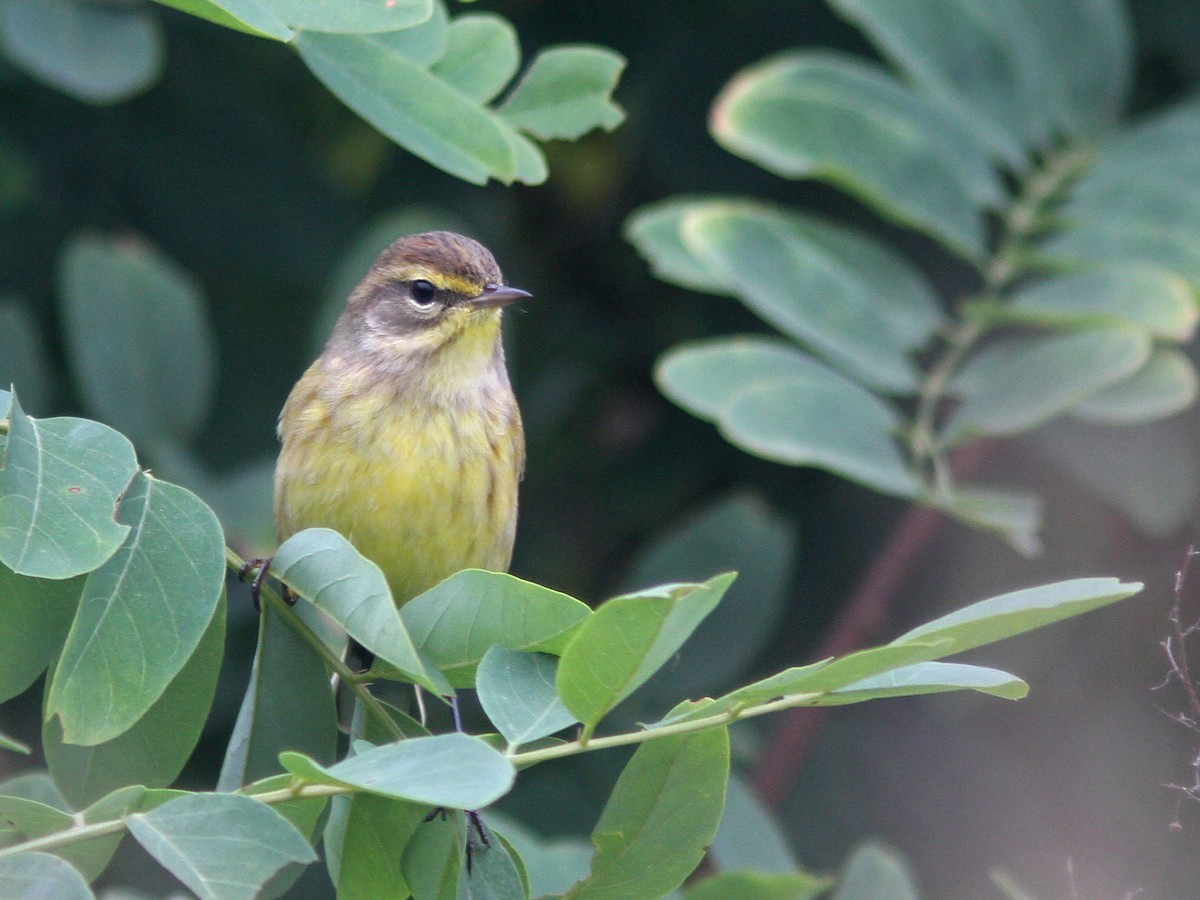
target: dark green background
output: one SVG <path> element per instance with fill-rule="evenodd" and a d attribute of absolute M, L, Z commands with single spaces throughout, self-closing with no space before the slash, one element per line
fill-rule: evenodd
<path fill-rule="evenodd" d="M 539 46 L 566 41 L 591 41 L 618 49 L 630 62 L 616 94 L 629 116 L 616 132 L 548 146 L 551 177 L 542 187 L 473 187 L 446 176 L 390 145 L 327 93 L 290 50 L 166 10 L 167 62 L 160 84 L 138 98 L 109 108 L 89 108 L 0 65 L 0 238 L 0 292 L 25 298 L 49 344 L 56 377 L 39 415 L 82 412 L 68 374 L 54 300 L 56 262 L 66 239 L 83 230 L 143 235 L 192 274 L 204 288 L 219 343 L 221 381 L 216 409 L 197 449 L 214 472 L 229 472 L 274 452 L 274 422 L 286 393 L 314 353 L 313 325 L 332 271 L 356 235 L 381 213 L 433 207 L 491 246 L 510 280 L 536 295 L 508 318 L 510 363 L 528 426 L 529 458 L 513 572 L 595 602 L 617 589 L 641 546 L 708 501 L 747 488 L 799 530 L 800 548 L 784 621 L 747 676 L 810 660 L 830 623 L 903 507 L 822 473 L 774 466 L 742 454 L 658 395 L 649 376 L 655 356 L 682 339 L 764 328 L 732 301 L 693 294 L 656 282 L 621 234 L 622 221 L 642 204 L 682 192 L 746 193 L 804 206 L 882 233 L 922 264 L 948 297 L 963 287 L 968 275 L 925 241 L 884 226 L 827 187 L 781 181 L 717 148 L 704 127 L 711 99 L 737 70 L 778 50 L 809 44 L 870 53 L 860 36 L 816 2 L 529 3 L 474 4 L 512 19 L 528 60 Z M 1190 536 L 1185 532 L 1151 541 L 1116 513 L 1076 490 L 1034 453 L 1012 444 L 991 453 L 986 480 L 1033 484 L 1049 497 L 1045 555 L 1031 563 L 992 538 L 951 525 L 940 531 L 898 596 L 879 638 L 992 593 L 1060 578 L 1100 574 L 1147 581 L 1144 596 L 1114 608 L 976 655 L 1029 679 L 1032 697 L 1017 705 L 972 696 L 875 703 L 833 712 L 782 816 L 803 864 L 831 871 L 860 836 L 883 835 L 908 855 L 930 897 L 996 897 L 986 872 L 997 865 L 1040 896 L 1120 897 L 1142 888 L 1146 898 L 1200 896 L 1199 810 L 1185 804 L 1182 833 L 1171 832 L 1177 800 L 1162 784 L 1186 779 L 1194 751 L 1187 734 L 1159 711 L 1179 709 L 1179 698 L 1150 690 L 1166 673 L 1160 647 L 1172 580 Z M 1134 5 L 1140 56 L 1133 108 L 1148 111 L 1185 94 L 1199 77 L 1200 2 L 1144 2 Z M 587 834 L 621 759 L 612 753 L 537 772 L 510 805 L 546 831 Z M 186 777 L 188 786 L 212 785 L 252 651 L 251 616 L 243 594 L 232 595 L 230 665 L 207 735 Z M 4 709 L 3 731 L 35 736 L 38 688 Z M 138 879 L 143 860 L 127 849 L 112 880 Z M 738 728 L 746 753 L 770 720 Z M 0 778 L 24 761 L 5 755 Z M 304 880 L 317 897 L 323 890 L 314 874 Z"/>

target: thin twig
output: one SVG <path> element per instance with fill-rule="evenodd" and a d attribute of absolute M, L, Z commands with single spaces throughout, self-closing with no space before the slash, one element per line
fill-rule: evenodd
<path fill-rule="evenodd" d="M 1198 736 L 1196 749 L 1191 762 L 1192 783 L 1188 785 L 1169 783 L 1164 786 L 1177 793 L 1175 820 L 1169 826 L 1176 831 L 1182 828 L 1180 821 L 1181 804 L 1185 798 L 1200 803 L 1200 697 L 1191 670 L 1188 640 L 1196 634 L 1198 623 L 1184 624 L 1184 590 L 1193 560 L 1200 555 L 1200 549 L 1190 545 L 1182 566 L 1176 573 L 1171 605 L 1167 616 L 1171 632 L 1161 643 L 1168 665 L 1168 671 L 1163 681 L 1153 689 L 1160 690 L 1176 681 L 1182 687 L 1186 704 L 1185 710 L 1172 712 L 1159 708 L 1170 719 Z"/>

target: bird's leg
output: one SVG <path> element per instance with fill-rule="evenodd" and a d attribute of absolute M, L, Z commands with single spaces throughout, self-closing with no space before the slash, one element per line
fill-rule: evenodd
<path fill-rule="evenodd" d="M 465 863 L 468 877 L 471 875 L 474 855 L 477 849 L 476 836 L 484 847 L 491 847 L 491 840 L 478 810 L 464 810 L 466 821 Z M 456 696 L 446 698 L 451 708 L 456 732 L 463 733 L 461 717 Z M 445 819 L 447 814 L 445 807 L 435 807 L 425 817 L 423 822 L 428 822 L 439 816 Z M 416 688 L 419 703 L 421 695 L 420 688 Z M 422 704 L 422 714 L 424 709 Z M 424 720 L 422 715 L 422 725 Z"/>
<path fill-rule="evenodd" d="M 273 557 L 252 558 L 245 561 L 238 571 L 238 580 L 244 582 L 251 571 L 257 570 L 250 586 L 251 599 L 256 612 L 261 612 L 261 602 L 260 598 L 262 586 L 267 576 Z M 286 585 L 281 584 L 281 598 L 289 605 L 294 605 L 297 598 Z"/>
<path fill-rule="evenodd" d="M 239 581 L 244 582 L 251 571 L 257 570 L 250 586 L 250 592 L 255 612 L 261 612 L 261 603 L 260 598 L 262 585 L 268 573 L 272 557 L 252 558 L 245 561 L 238 571 Z"/>
<path fill-rule="evenodd" d="M 484 847 L 490 847 L 491 843 L 486 829 L 478 810 L 463 810 L 467 821 L 465 853 L 467 875 L 471 875 L 474 854 L 476 850 L 475 833 Z M 449 698 L 455 729 L 459 733 L 463 732 L 461 717 L 456 695 Z"/>

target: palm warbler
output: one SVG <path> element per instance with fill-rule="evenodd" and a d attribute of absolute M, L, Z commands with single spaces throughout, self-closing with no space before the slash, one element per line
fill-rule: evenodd
<path fill-rule="evenodd" d="M 473 240 L 451 232 L 431 232 L 401 237 L 382 253 L 353 292 L 323 351 L 290 392 L 279 421 L 281 449 L 274 482 L 274 514 L 279 540 L 307 527 L 328 527 L 343 533 L 362 554 L 380 566 L 399 606 L 463 567 L 507 570 L 514 542 L 518 487 L 524 464 L 524 435 L 505 365 L 500 329 L 503 307 L 530 294 L 506 285 L 491 252 Z"/>

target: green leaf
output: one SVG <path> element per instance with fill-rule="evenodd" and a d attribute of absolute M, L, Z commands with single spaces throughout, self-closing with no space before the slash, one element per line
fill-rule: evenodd
<path fill-rule="evenodd" d="M 46 668 L 52 658 L 60 652 L 76 610 L 84 579 L 50 580 L 18 576 L 5 566 L 0 565 L 0 611 L 4 624 L 0 631 L 0 701 L 9 699 L 25 691 Z"/>
<path fill-rule="evenodd" d="M 27 852 L 0 859 L 0 894 L 8 900 L 45 900 L 50 897 L 56 900 L 93 900 L 93 895 L 85 880 L 75 868 L 59 857 L 39 852 Z"/>
<path fill-rule="evenodd" d="M 128 829 L 145 850 L 203 900 L 238 900 L 258 897 L 260 890 L 277 872 L 291 865 L 305 865 L 315 860 L 316 856 L 306 840 L 289 822 L 268 806 L 242 795 L 230 794 L 194 794 L 173 800 L 148 812 L 130 815 L 125 819 Z"/>
<path fill-rule="evenodd" d="M 940 319 L 934 294 L 916 271 L 880 246 L 844 229 L 811 218 L 785 214 L 760 205 L 743 202 L 736 204 L 699 204 L 685 212 L 680 223 L 682 241 L 707 270 L 713 271 L 755 312 L 788 335 L 810 347 L 830 362 L 871 386 L 893 392 L 913 392 L 918 380 L 909 352 L 926 343 Z"/>
<path fill-rule="evenodd" d="M 948 497 L 933 496 L 931 502 L 951 515 L 974 526 L 995 532 L 1019 553 L 1030 558 L 1037 556 L 1041 550 L 1040 531 L 1043 511 L 1041 499 L 1031 492 L 966 485 L 956 487 Z"/>
<path fill-rule="evenodd" d="M 40 770 L 32 770 L 0 782 L 0 794 L 35 800 L 65 812 L 71 812 L 71 808 L 48 773 Z"/>
<path fill-rule="evenodd" d="M 805 873 L 770 873 L 754 871 L 725 871 L 700 881 L 683 894 L 684 900 L 724 900 L 735 897 L 754 898 L 758 900 L 809 900 L 825 894 L 836 882 L 832 878 Z"/>
<path fill-rule="evenodd" d="M 952 652 L 948 641 L 929 640 L 905 645 L 894 644 L 857 651 L 838 658 L 790 668 L 761 680 L 737 689 L 715 700 L 671 713 L 654 727 L 705 718 L 786 696 L 809 695 L 802 698 L 806 705 L 814 705 L 820 697 L 852 683 L 904 666 L 945 656 Z"/>
<path fill-rule="evenodd" d="M 1192 519 L 1200 494 L 1200 461 L 1197 457 L 1195 431 L 1191 423 L 1177 418 L 1132 428 L 1113 429 L 1070 420 L 1056 422 L 1031 436 L 1037 448 L 1079 484 L 1131 518 L 1140 530 L 1152 536 L 1166 538 Z"/>
<path fill-rule="evenodd" d="M 852 382 L 787 342 L 778 339 L 752 336 L 736 336 L 710 339 L 680 344 L 665 353 L 659 360 L 654 373 L 657 385 L 667 397 L 697 417 L 718 422 L 740 395 L 775 384 L 809 381 L 832 390 L 861 390 Z M 887 416 L 888 428 L 894 428 L 900 425 L 899 416 L 892 412 Z"/>
<path fill-rule="evenodd" d="M 340 0 L 335 5 L 323 0 L 260 0 L 291 27 L 321 32 L 354 33 L 389 32 L 421 24 L 431 16 L 432 0 L 397 0 L 381 3 L 376 0 Z M 220 0 L 223 5 L 230 0 Z"/>
<path fill-rule="evenodd" d="M 99 423 L 71 418 L 36 420 L 26 416 L 13 395 L 4 467 L 0 471 L 0 561 L 20 575 L 64 579 L 93 570 L 115 553 L 130 529 L 113 519 L 117 501 L 137 469 L 133 446 L 122 435 Z"/>
<path fill-rule="evenodd" d="M 1023 699 L 1028 693 L 1028 684 L 1021 679 L 1006 672 L 981 666 L 938 662 L 924 662 L 895 669 L 858 681 L 827 694 L 815 701 L 815 705 L 841 705 L 875 699 L 909 696 L 965 690 L 973 690 L 986 694 L 1012 700 Z"/>
<path fill-rule="evenodd" d="M 193 439 L 208 419 L 216 387 L 216 348 L 202 295 L 197 285 L 168 259 L 140 241 L 89 236 L 76 237 L 62 254 L 59 273 L 60 307 L 79 389 L 89 408 L 140 445 L 168 437 L 182 442 Z"/>
<path fill-rule="evenodd" d="M 551 656 L 510 650 L 500 645 L 495 645 L 485 654 L 478 667 L 476 679 L 479 700 L 489 719 L 512 746 L 524 744 L 558 732 L 577 721 L 558 697 L 555 685 L 557 660 Z"/>
<path fill-rule="evenodd" d="M 728 733 L 723 727 L 686 735 L 678 735 L 642 744 L 624 768 L 593 831 L 592 838 L 596 851 L 589 876 L 565 895 L 572 899 L 661 897 L 679 886 L 700 862 L 717 829 L 721 817 L 729 768 Z"/>
<path fill-rule="evenodd" d="M 840 879 L 832 900 L 877 900 L 885 897 L 889 900 L 921 900 L 913 876 L 903 857 L 891 848 L 878 842 L 868 841 L 859 845 L 852 854 Z"/>
<path fill-rule="evenodd" d="M 894 647 L 913 643 L 948 642 L 947 646 L 939 648 L 939 656 L 947 656 L 1022 633 L 1111 604 L 1140 592 L 1143 587 L 1141 583 L 1124 584 L 1114 578 L 1103 577 L 1068 580 L 1008 593 L 978 602 L 911 630 L 893 641 L 889 646 Z"/>
<path fill-rule="evenodd" d="M 507 86 L 516 73 L 520 63 L 520 51 L 516 31 L 508 21 L 494 14 L 465 14 L 455 18 L 448 28 L 446 50 L 430 68 L 431 73 L 473 100 L 482 103 L 489 103 Z"/>
<path fill-rule="evenodd" d="M 681 581 L 714 572 L 737 570 L 740 574 L 718 606 L 701 623 L 670 666 L 659 671 L 642 692 L 673 703 L 681 696 L 699 696 L 725 689 L 750 666 L 773 635 L 788 604 L 798 537 L 793 523 L 775 513 L 756 495 L 740 492 L 709 503 L 645 545 L 621 583 L 624 590 L 639 585 Z M 729 642 L 731 632 L 738 635 L 737 642 Z"/>
<path fill-rule="evenodd" d="M 391 51 L 400 53 L 422 66 L 428 68 L 445 54 L 448 46 L 449 17 L 444 3 L 439 0 L 434 0 L 430 17 L 421 23 L 401 30 L 376 33 L 370 35 L 370 40 Z"/>
<path fill-rule="evenodd" d="M 539 898 L 549 894 L 564 894 L 575 883 L 587 875 L 592 860 L 592 845 L 580 838 L 564 838 L 545 840 L 516 820 L 490 809 L 483 816 L 488 829 L 500 830 L 522 860 L 529 875 L 531 895 Z"/>
<path fill-rule="evenodd" d="M 80 101 L 100 105 L 118 102 L 143 92 L 157 81 L 164 59 L 164 41 L 160 21 L 152 12 L 137 7 L 63 0 L 9 0 L 0 6 L 0 46 L 7 58 L 34 78 Z"/>
<path fill-rule="evenodd" d="M 1122 111 L 1132 77 L 1132 37 L 1124 5 L 1110 0 L 1068 0 L 1049 4 L 1034 0 L 991 3 L 986 0 L 953 0 L 937 3 L 888 4 L 857 0 L 831 0 L 831 6 L 865 31 L 874 43 L 912 81 L 953 108 L 993 154 L 1014 167 L 1022 167 L 1030 147 L 1044 148 L 1066 133 L 1095 138 L 1110 129 Z"/>
<path fill-rule="evenodd" d="M 684 244 L 680 230 L 684 215 L 704 203 L 745 202 L 734 198 L 680 196 L 670 198 L 641 207 L 626 220 L 623 232 L 626 239 L 634 245 L 658 278 L 692 290 L 721 295 L 733 295 L 732 286 L 723 281 L 721 275 L 710 268 Z"/>
<path fill-rule="evenodd" d="M 0 733 L 0 749 L 2 749 L 23 754 L 28 755 L 32 752 L 30 746 L 1 732 Z"/>
<path fill-rule="evenodd" d="M 510 790 L 516 771 L 508 760 L 482 740 L 463 733 L 413 738 L 366 749 L 332 766 L 323 766 L 298 753 L 284 752 L 279 760 L 289 772 L 304 780 L 353 788 L 382 796 L 456 809 L 478 809 L 488 805 Z"/>
<path fill-rule="evenodd" d="M 1131 376 L 1073 406 L 1069 411 L 1072 416 L 1087 421 L 1101 424 L 1128 425 L 1169 417 L 1190 407 L 1197 396 L 1197 373 L 1188 356 L 1179 350 L 1161 347 L 1154 349 L 1148 361 Z"/>
<path fill-rule="evenodd" d="M 365 793 L 334 797 L 329 820 L 325 830 L 326 855 L 339 900 L 374 900 L 379 897 L 406 897 L 410 892 L 401 864 L 404 848 L 421 826 L 428 811 L 428 806 Z"/>
<path fill-rule="evenodd" d="M 723 147 L 785 177 L 824 179 L 848 191 L 887 216 L 926 233 L 968 258 L 979 259 L 985 251 L 984 209 L 999 204 L 1003 195 L 998 179 L 974 139 L 948 110 L 914 93 L 885 72 L 851 58 L 824 52 L 785 53 L 742 71 L 726 86 L 714 104 L 710 128 Z"/>
<path fill-rule="evenodd" d="M 261 612 L 257 647 L 246 693 L 228 744 L 217 786 L 220 791 L 233 791 L 246 784 L 281 771 L 277 756 L 284 750 L 296 750 L 322 762 L 332 762 L 337 746 L 337 716 L 328 675 L 320 656 L 283 621 L 269 603 L 263 603 Z"/>
<path fill-rule="evenodd" d="M 1130 262 L 1160 267 L 1183 275 L 1195 288 L 1200 285 L 1200 241 L 1196 236 L 1200 221 L 1200 170 L 1193 149 L 1200 134 L 1200 104 L 1190 101 L 1115 135 L 1101 147 L 1094 165 L 1072 185 L 1072 193 L 1059 212 L 1063 229 L 1038 249 L 1056 263 L 1098 263 L 1105 266 Z"/>
<path fill-rule="evenodd" d="M 476 665 L 493 645 L 500 644 L 511 650 L 560 654 L 576 630 L 592 613 L 586 605 L 566 595 L 506 574 L 464 569 L 404 605 L 399 614 L 422 654 L 436 665 L 456 688 L 473 686 Z"/>
<path fill-rule="evenodd" d="M 168 6 L 232 29 L 261 37 L 287 41 L 292 37 L 292 31 L 271 7 L 268 0 L 155 0 L 160 4 Z"/>
<path fill-rule="evenodd" d="M 1059 336 L 1014 339 L 985 348 L 964 366 L 955 382 L 958 390 L 966 396 L 951 416 L 940 439 L 948 445 L 978 435 L 1008 435 L 1027 430 L 1052 419 L 1089 397 L 1131 376 L 1148 361 L 1152 345 L 1145 331 L 1126 327 L 1091 328 Z"/>
<path fill-rule="evenodd" d="M 64 743 L 59 719 L 51 718 L 43 724 L 43 747 L 48 767 L 65 797 L 78 809 L 125 785 L 135 783 L 152 788 L 167 787 L 175 781 L 198 743 L 215 693 L 224 650 L 226 609 L 224 595 L 194 652 L 158 698 L 132 727 L 110 741 L 87 747 Z"/>
<path fill-rule="evenodd" d="M 225 26 L 260 36 L 286 41 L 293 37 L 292 29 L 307 29 L 320 32 L 360 33 L 389 32 L 410 28 L 426 21 L 431 15 L 431 0 L 394 0 L 380 3 L 369 0 L 347 0 L 333 4 L 318 0 L 157 0 L 162 3 Z"/>
<path fill-rule="evenodd" d="M 709 852 L 717 869 L 728 872 L 739 870 L 752 870 L 763 873 L 800 873 L 795 856 L 777 822 L 763 806 L 751 787 L 736 775 L 732 775 L 728 783 L 724 808 L 720 824 Z"/>
<path fill-rule="evenodd" d="M 453 812 L 445 817 L 438 816 L 419 828 L 404 850 L 401 862 L 404 877 L 414 897 L 423 900 L 458 900 L 458 887 L 465 851 L 463 841 L 465 832 L 464 819 L 461 813 Z"/>
<path fill-rule="evenodd" d="M 66 742 L 92 745 L 105 742 L 125 732 L 147 712 L 192 656 L 220 606 L 224 581 L 224 542 L 217 518 L 205 504 L 185 489 L 139 473 L 122 498 L 116 518 L 131 529 L 119 551 L 86 579 L 79 607 L 48 690 L 45 717 L 59 716 Z"/>
<path fill-rule="evenodd" d="M 30 408 L 36 410 L 47 409 L 53 392 L 53 372 L 39 327 L 26 305 L 10 295 L 0 294 L 0 386 L 15 385 Z M 4 416 L 6 404 L 0 404 L 0 416 Z"/>
<path fill-rule="evenodd" d="M 715 421 L 728 441 L 749 453 L 789 465 L 814 465 L 899 496 L 914 496 L 920 488 L 890 433 L 900 427 L 900 417 L 887 403 L 833 370 L 780 342 L 756 338 L 723 338 L 675 347 L 659 360 L 655 373 L 657 383 L 664 394 L 697 416 Z"/>
<path fill-rule="evenodd" d="M 299 32 L 293 41 L 308 67 L 333 93 L 386 136 L 419 157 L 453 175 L 480 185 L 492 177 L 509 184 L 517 175 L 517 158 L 494 114 L 433 75 L 412 60 L 364 36 Z"/>
<path fill-rule="evenodd" d="M 1184 279 L 1172 273 L 1147 267 L 1127 266 L 1079 272 L 1033 282 L 1020 288 L 1005 305 L 987 311 L 990 320 L 1065 327 L 1074 327 L 1113 324 L 1130 324 L 1146 329 L 1157 339 L 1182 343 L 1192 339 L 1200 314 L 1195 294 Z"/>
<path fill-rule="evenodd" d="M 286 819 L 302 834 L 311 840 L 316 831 L 317 824 L 322 820 L 329 798 L 321 797 L 308 797 L 275 803 L 270 806 Z M 236 792 L 253 797 L 259 794 L 290 788 L 293 784 L 292 776 L 285 773 L 264 778 L 240 789 Z"/>
<path fill-rule="evenodd" d="M 366 559 L 343 537 L 332 529 L 314 528 L 290 536 L 278 549 L 271 561 L 271 572 L 296 592 L 327 614 L 366 648 L 402 673 L 410 680 L 439 695 L 452 694 L 453 690 L 437 670 L 425 663 L 400 617 L 383 574 L 376 564 Z"/>
<path fill-rule="evenodd" d="M 500 833 L 492 832 L 490 845 L 476 846 L 472 854 L 472 868 L 469 874 L 465 866 L 460 869 L 457 886 L 457 900 L 525 900 L 531 895 L 517 860 L 515 852 Z"/>
<path fill-rule="evenodd" d="M 897 415 L 885 402 L 849 382 L 835 387 L 825 379 L 771 383 L 739 393 L 723 412 L 718 422 L 721 432 L 733 445 L 762 458 L 789 465 L 817 467 L 894 496 L 914 497 L 921 489 L 891 432 Z"/>
<path fill-rule="evenodd" d="M 54 806 L 32 799 L 10 796 L 0 796 L 0 821 L 10 824 L 30 839 L 36 839 L 70 829 L 76 825 L 95 821 L 104 817 L 84 815 L 81 821 Z M 55 854 L 72 864 L 90 882 L 102 875 L 121 840 L 123 834 L 117 833 L 66 842 L 55 850 Z M 140 797 L 146 793 L 142 787 L 126 789 L 124 793 Z"/>
<path fill-rule="evenodd" d="M 736 576 L 727 572 L 698 584 L 669 584 L 613 598 L 602 604 L 577 632 L 562 654 L 557 673 L 557 690 L 565 705 L 584 725 L 587 733 L 622 700 L 627 697 L 668 661 L 718 603 Z"/>
<path fill-rule="evenodd" d="M 543 140 L 562 139 L 573 140 L 598 127 L 611 132 L 624 118 L 624 112 L 610 98 L 625 64 L 624 58 L 607 48 L 585 45 L 560 45 L 541 51 L 500 109 L 500 113 L 510 124 Z"/>

